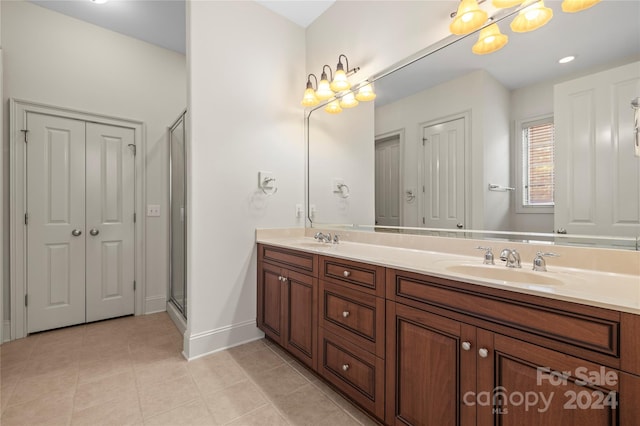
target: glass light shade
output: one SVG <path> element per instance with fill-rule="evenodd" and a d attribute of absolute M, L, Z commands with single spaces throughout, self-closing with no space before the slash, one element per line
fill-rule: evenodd
<path fill-rule="evenodd" d="M 498 25 L 494 23 L 482 29 L 480 32 L 478 40 L 472 48 L 472 52 L 479 55 L 488 54 L 497 51 L 506 45 L 508 41 L 508 37 L 500 32 Z"/>
<path fill-rule="evenodd" d="M 338 100 L 331 101 L 333 102 L 328 103 L 324 109 L 327 113 L 333 114 L 337 114 L 342 112 L 342 108 Z"/>
<path fill-rule="evenodd" d="M 462 0 L 459 6 L 455 17 L 449 27 L 451 34 L 460 35 L 468 34 L 478 29 L 483 25 L 484 25 L 488 18 L 488 13 L 480 9 L 476 0 Z"/>
<path fill-rule="evenodd" d="M 330 85 L 327 79 L 322 79 L 318 84 L 318 88 L 316 91 L 316 95 L 319 100 L 326 100 L 331 98 L 336 94 L 331 90 Z"/>
<path fill-rule="evenodd" d="M 339 103 L 342 108 L 351 108 L 355 107 L 359 104 L 358 99 L 357 101 L 353 92 L 349 92 L 341 98 Z"/>
<path fill-rule="evenodd" d="M 600 2 L 600 0 L 563 0 L 561 7 L 564 12 L 573 13 L 581 11 L 589 8 Z"/>
<path fill-rule="evenodd" d="M 307 88 L 304 93 L 303 99 L 301 103 L 303 106 L 308 107 L 312 107 L 317 105 L 321 102 L 320 101 L 317 97 L 315 91 L 311 88 Z"/>
<path fill-rule="evenodd" d="M 351 85 L 348 80 L 345 71 L 342 69 L 338 69 L 335 73 L 333 81 L 331 83 L 330 88 L 335 92 L 345 91 L 350 89 Z"/>
<path fill-rule="evenodd" d="M 497 8 L 510 8 L 519 5 L 524 2 L 522 1 L 524 0 L 492 0 L 492 5 Z"/>
<path fill-rule="evenodd" d="M 360 87 L 355 97 L 358 101 L 364 101 L 362 102 L 370 101 L 374 100 L 376 97 L 376 95 L 373 90 L 372 84 L 367 84 L 367 85 Z"/>
<path fill-rule="evenodd" d="M 552 9 L 544 6 L 543 0 L 539 1 L 521 10 L 511 23 L 510 28 L 515 32 L 527 32 L 535 30 L 543 26 L 552 18 L 553 14 Z"/>

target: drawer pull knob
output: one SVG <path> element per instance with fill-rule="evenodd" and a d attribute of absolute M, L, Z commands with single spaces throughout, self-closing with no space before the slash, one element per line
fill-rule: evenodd
<path fill-rule="evenodd" d="M 343 272 L 343 276 L 345 277 L 349 277 L 351 274 L 351 272 L 346 270 Z"/>
<path fill-rule="evenodd" d="M 485 348 L 480 348 L 478 352 L 481 358 L 487 358 L 489 353 L 489 351 Z"/>
<path fill-rule="evenodd" d="M 471 343 L 467 341 L 466 341 L 462 343 L 462 349 L 466 351 L 469 351 L 471 348 Z"/>
<path fill-rule="evenodd" d="M 349 370 L 350 366 L 348 364 L 344 364 L 343 366 L 342 364 L 342 370 L 346 372 L 347 371 Z"/>
<path fill-rule="evenodd" d="M 344 311 L 342 314 L 343 317 L 345 318 L 349 317 L 350 313 L 349 311 Z"/>

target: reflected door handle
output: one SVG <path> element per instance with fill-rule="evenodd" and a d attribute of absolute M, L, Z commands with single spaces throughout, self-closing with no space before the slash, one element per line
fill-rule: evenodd
<path fill-rule="evenodd" d="M 559 228 L 556 232 L 559 234 L 567 234 L 567 232 L 565 228 Z"/>
<path fill-rule="evenodd" d="M 463 224 L 459 223 L 455 226 L 459 229 L 461 229 L 465 226 Z"/>
<path fill-rule="evenodd" d="M 76 229 L 72 230 L 71 234 L 75 237 L 80 236 L 82 233 L 83 232 L 79 229 Z"/>
<path fill-rule="evenodd" d="M 99 230 L 95 228 L 92 228 L 90 231 L 90 235 L 95 236 L 97 236 L 99 234 Z"/>

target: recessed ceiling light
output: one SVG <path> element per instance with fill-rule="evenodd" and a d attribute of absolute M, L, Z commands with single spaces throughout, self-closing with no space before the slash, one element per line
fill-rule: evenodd
<path fill-rule="evenodd" d="M 575 56 L 568 56 L 561 58 L 558 62 L 561 64 L 565 64 L 570 62 L 574 60 L 575 58 Z"/>
<path fill-rule="evenodd" d="M 90 1 L 96 4 L 103 4 L 107 2 L 109 0 L 92 0 Z"/>

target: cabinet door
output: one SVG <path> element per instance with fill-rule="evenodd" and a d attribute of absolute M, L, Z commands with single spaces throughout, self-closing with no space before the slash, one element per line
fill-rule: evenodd
<path fill-rule="evenodd" d="M 284 334 L 284 306 L 283 301 L 284 289 L 283 291 L 284 283 L 281 269 L 272 265 L 261 262 L 259 267 L 258 276 L 258 327 L 268 336 L 277 342 L 281 344 Z"/>
<path fill-rule="evenodd" d="M 285 321 L 287 325 L 284 343 L 285 348 L 298 357 L 303 362 L 316 371 L 317 363 L 315 353 L 317 338 L 317 279 L 306 275 L 291 271 L 285 271 L 286 275 L 284 299 L 285 303 L 284 310 Z"/>
<path fill-rule="evenodd" d="M 467 393 L 475 391 L 475 328 L 453 320 L 392 302 L 387 302 L 387 359 L 386 420 L 388 424 L 445 426 L 450 425 L 475 425 L 475 406 L 462 404 L 463 398 Z"/>
<path fill-rule="evenodd" d="M 478 390 L 476 397 L 478 419 L 477 426 L 498 425 L 506 426 L 549 425 L 620 425 L 617 405 L 620 386 L 620 373 L 614 370 L 558 352 L 478 329 L 477 333 L 482 352 L 477 358 Z"/>

